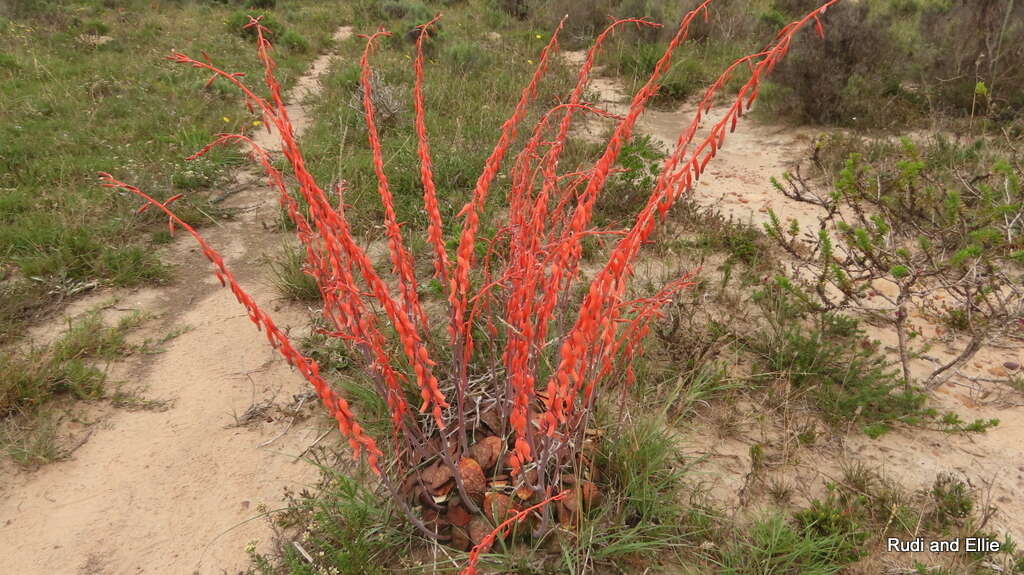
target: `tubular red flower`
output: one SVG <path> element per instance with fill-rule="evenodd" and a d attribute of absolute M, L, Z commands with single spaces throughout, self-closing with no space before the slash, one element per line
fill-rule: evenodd
<path fill-rule="evenodd" d="M 343 266 L 351 265 L 358 271 L 397 332 L 403 353 L 413 368 L 416 382 L 423 400 L 420 412 L 431 409 L 438 426 L 444 428 L 441 410 L 448 405 L 439 387 L 439 382 L 432 372 L 433 362 L 430 358 L 411 318 L 393 299 L 386 285 L 373 266 L 365 252 L 356 242 L 342 211 L 331 208 L 324 193 L 306 169 L 303 157 L 294 136 L 280 92 L 280 87 L 274 75 L 275 64 L 269 53 L 270 44 L 263 37 L 261 27 L 257 27 L 258 37 L 258 54 L 263 63 L 265 81 L 270 89 L 274 105 L 270 106 L 265 100 L 257 102 L 270 112 L 270 116 L 275 122 L 285 155 L 299 184 L 299 192 L 309 205 L 320 234 L 339 244 L 341 253 L 337 255 L 340 261 L 348 260 Z M 242 84 L 236 79 L 231 78 L 238 85 Z"/>
<path fill-rule="evenodd" d="M 611 327 L 617 319 L 618 303 L 622 297 L 631 272 L 631 262 L 653 231 L 657 214 L 666 211 L 680 194 L 679 185 L 691 186 L 717 151 L 724 136 L 725 127 L 732 124 L 753 101 L 757 86 L 788 50 L 793 35 L 825 9 L 840 0 L 831 0 L 800 20 L 787 26 L 777 38 L 775 45 L 762 53 L 763 57 L 753 68 L 750 79 L 741 89 L 725 117 L 714 126 L 708 136 L 695 150 L 689 161 L 681 161 L 699 119 L 700 110 L 665 165 L 646 204 L 627 235 L 619 241 L 602 270 L 593 279 L 582 304 L 575 324 L 562 342 L 559 364 L 548 383 L 549 408 L 545 416 L 545 426 L 549 434 L 565 422 L 582 385 L 584 372 L 596 361 L 599 365 L 601 355 L 615 346 Z M 709 88 L 709 93 L 724 83 L 735 64 Z M 673 165 L 685 166 L 675 174 L 667 175 Z M 736 62 L 749 61 L 750 56 Z"/>
<path fill-rule="evenodd" d="M 450 264 L 443 238 L 443 227 L 433 178 L 431 158 L 426 126 L 423 89 L 424 73 L 424 43 L 428 35 L 428 28 L 441 19 L 439 14 L 427 23 L 418 27 L 420 31 L 416 44 L 416 57 L 414 63 L 415 80 L 413 97 L 415 110 L 415 124 L 418 146 L 418 156 L 420 160 L 420 174 L 424 192 L 424 206 L 428 219 L 427 239 L 435 251 L 434 269 L 436 278 L 441 282 L 446 294 L 450 290 L 448 269 Z"/>
<path fill-rule="evenodd" d="M 398 434 L 402 423 L 409 411 L 401 385 L 401 377 L 391 364 L 384 337 L 377 326 L 374 315 L 365 306 L 353 275 L 351 266 L 330 226 L 323 226 L 324 219 L 316 204 L 311 204 L 313 219 L 319 230 L 315 231 L 302 213 L 296 200 L 289 192 L 282 173 L 274 167 L 268 153 L 251 139 L 241 134 L 221 134 L 212 142 L 188 158 L 192 160 L 207 154 L 213 147 L 239 141 L 249 147 L 253 158 L 266 172 L 272 186 L 278 191 L 279 201 L 296 227 L 296 235 L 306 250 L 307 268 L 316 280 L 324 302 L 324 316 L 331 320 L 345 338 L 358 344 L 369 361 L 369 367 L 384 384 L 387 404 L 391 413 L 394 434 Z"/>
<path fill-rule="evenodd" d="M 380 475 L 379 459 L 382 455 L 374 440 L 362 431 L 344 398 L 337 395 L 320 375 L 317 363 L 296 350 L 287 337 L 257 305 L 248 293 L 243 290 L 225 264 L 222 257 L 212 248 L 198 232 L 167 207 L 135 187 L 118 180 L 108 173 L 99 173 L 103 187 L 120 189 L 134 194 L 165 213 L 169 219 L 190 234 L 200 246 L 202 252 L 215 267 L 218 279 L 229 287 L 236 298 L 246 309 L 252 322 L 261 330 L 265 330 L 269 342 L 314 388 L 326 409 L 338 423 L 340 432 L 346 438 L 357 457 L 362 453 L 373 471 Z"/>
<path fill-rule="evenodd" d="M 603 187 L 623 145 L 631 136 L 633 128 L 648 101 L 657 91 L 659 78 L 670 66 L 672 54 L 687 36 L 689 25 L 714 0 L 705 0 L 696 8 L 685 14 L 675 35 L 658 61 L 650 78 L 634 96 L 626 116 L 616 127 L 601 157 L 595 164 L 584 190 L 580 195 L 568 228 L 563 235 L 571 240 L 562 244 L 554 270 L 558 283 L 553 285 L 549 283 L 547 289 L 562 292 L 576 275 L 578 262 L 583 252 L 577 237 L 588 225 L 597 196 Z M 594 343 L 598 333 L 608 331 L 600 328 L 598 316 L 586 317 L 584 311 L 590 314 L 591 310 L 581 310 L 577 326 L 563 344 L 563 352 L 556 375 L 550 378 L 547 387 L 549 407 L 547 415 L 547 433 L 552 434 L 559 423 L 564 422 L 563 408 L 572 404 L 571 392 L 563 383 L 581 381 L 583 365 L 595 350 Z M 614 256 L 608 265 L 620 272 L 627 262 L 614 260 Z M 565 346 L 576 348 L 572 354 Z"/>
<path fill-rule="evenodd" d="M 523 90 L 511 117 L 506 120 L 501 129 L 501 135 L 491 154 L 485 162 L 483 171 L 477 181 L 470 200 L 459 213 L 465 217 L 457 251 L 451 291 L 452 322 L 451 331 L 454 341 L 460 338 L 464 343 L 468 335 L 468 329 L 464 322 L 469 285 L 469 271 L 472 265 L 476 236 L 479 226 L 479 214 L 486 200 L 490 186 L 496 176 L 501 163 L 508 149 L 516 136 L 517 128 L 525 115 L 528 104 L 533 98 L 540 80 L 546 71 L 549 55 L 557 44 L 557 37 L 564 24 L 564 17 L 542 51 L 533 75 L 527 87 Z M 463 358 L 464 363 L 469 358 Z"/>
<path fill-rule="evenodd" d="M 376 39 L 383 36 L 390 36 L 389 32 L 381 30 L 368 37 L 360 61 L 360 79 L 365 122 L 373 160 L 373 165 L 378 183 L 378 190 L 384 210 L 384 222 L 392 264 L 407 315 L 419 322 L 421 329 L 427 331 L 427 320 L 418 299 L 416 279 L 413 270 L 412 256 L 405 247 L 400 227 L 398 223 L 388 179 L 384 170 L 383 154 L 375 117 L 375 107 L 372 95 L 373 76 L 369 63 L 369 57 Z"/>

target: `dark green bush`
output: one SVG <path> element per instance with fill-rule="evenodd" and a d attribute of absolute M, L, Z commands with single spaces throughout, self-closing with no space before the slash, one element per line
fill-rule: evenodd
<path fill-rule="evenodd" d="M 946 2 L 907 0 L 899 2 L 865 2 L 836 4 L 824 15 L 825 40 L 806 32 L 794 42 L 791 54 L 779 67 L 773 78 L 774 86 L 765 100 L 772 112 L 803 122 L 879 128 L 897 127 L 942 112 L 956 117 L 983 116 L 1002 122 L 1013 120 L 1024 106 L 1024 4 L 1007 0 L 953 0 Z M 761 18 L 774 24 L 795 19 L 821 4 L 816 0 L 774 0 L 772 9 Z"/>
<path fill-rule="evenodd" d="M 924 59 L 923 72 L 931 80 L 929 88 L 937 102 L 950 112 L 962 114 L 988 114 L 995 119 L 1006 121 L 1024 109 L 1024 2 L 1008 0 L 953 0 L 945 3 L 927 3 L 919 9 L 921 49 L 915 56 Z"/>
<path fill-rule="evenodd" d="M 763 102 L 772 113 L 798 122 L 861 126 L 887 126 L 903 123 L 914 111 L 906 109 L 906 94 L 900 83 L 903 73 L 901 66 L 904 59 L 889 32 L 890 19 L 873 11 L 867 2 L 835 5 L 831 8 L 824 19 L 826 38 L 820 39 L 812 32 L 800 34 L 794 41 L 790 53 L 771 76 L 777 90 L 769 92 Z M 776 6 L 788 22 L 803 12 L 794 5 L 802 6 L 808 2 L 791 0 L 786 2 L 776 2 Z"/>
<path fill-rule="evenodd" d="M 494 0 L 497 8 L 504 13 L 517 19 L 524 20 L 530 13 L 530 9 L 528 0 Z"/>

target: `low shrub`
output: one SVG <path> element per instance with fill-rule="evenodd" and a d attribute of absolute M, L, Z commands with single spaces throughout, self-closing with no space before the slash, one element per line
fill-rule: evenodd
<path fill-rule="evenodd" d="M 910 386 L 910 361 L 921 348 L 914 342 L 919 330 L 909 318 L 908 307 L 913 302 L 935 319 L 954 318 L 968 337 L 954 358 L 937 365 L 923 381 L 929 385 L 971 359 L 984 342 L 1001 335 L 1017 333 L 1024 314 L 1024 302 L 1019 285 L 1016 255 L 1024 241 L 1020 232 L 1024 217 L 1019 199 L 1021 171 L 1004 156 L 983 156 L 980 146 L 951 147 L 941 139 L 925 150 L 906 137 L 899 143 L 875 144 L 869 151 L 878 159 L 868 164 L 858 152 L 851 152 L 835 176 L 834 189 L 820 190 L 797 172 L 772 181 L 780 193 L 794 200 L 819 206 L 823 214 L 818 229 L 802 239 L 798 221 L 783 222 L 771 211 L 765 228 L 769 236 L 791 256 L 802 273 L 794 282 L 805 303 L 822 311 L 858 309 L 895 330 L 899 340 L 898 349 L 904 381 Z M 819 142 L 815 150 L 819 167 L 833 163 L 827 142 Z M 962 176 L 964 168 L 982 173 L 971 181 Z"/>

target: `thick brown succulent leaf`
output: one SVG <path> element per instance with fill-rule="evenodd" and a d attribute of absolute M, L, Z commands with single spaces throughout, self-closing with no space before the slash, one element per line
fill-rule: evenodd
<path fill-rule="evenodd" d="M 464 551 L 468 551 L 471 545 L 471 541 L 468 532 L 468 528 L 453 526 L 451 532 L 451 537 L 450 544 L 453 548 Z"/>
<path fill-rule="evenodd" d="M 471 497 L 477 504 L 481 503 L 486 489 L 486 478 L 480 465 L 475 459 L 468 457 L 463 457 L 458 464 L 459 473 L 467 496 Z"/>
<path fill-rule="evenodd" d="M 426 443 L 429 444 L 431 448 L 435 453 L 441 451 L 439 450 L 443 447 L 443 443 L 441 438 L 435 435 L 429 439 Z"/>
<path fill-rule="evenodd" d="M 447 520 L 453 525 L 460 527 L 466 527 L 469 523 L 471 519 L 471 516 L 465 508 L 461 504 L 461 502 L 457 502 L 449 505 L 447 513 Z"/>
<path fill-rule="evenodd" d="M 469 450 L 471 457 L 478 461 L 483 470 L 489 470 L 495 466 L 502 452 L 503 444 L 501 438 L 494 436 L 488 436 L 476 442 Z"/>
<path fill-rule="evenodd" d="M 456 485 L 453 477 L 438 487 L 432 490 L 431 493 L 434 498 L 435 502 L 441 503 L 447 500 L 448 496 Z"/>
<path fill-rule="evenodd" d="M 470 540 L 474 546 L 480 544 L 493 529 L 491 525 L 486 519 L 478 515 L 477 516 L 473 516 L 468 525 L 468 532 Z"/>
<path fill-rule="evenodd" d="M 413 498 L 417 496 L 417 492 L 419 488 L 419 483 L 415 475 L 410 475 L 405 479 L 399 492 L 407 500 L 413 500 Z"/>
<path fill-rule="evenodd" d="M 439 533 L 449 526 L 449 521 L 436 510 L 426 508 L 422 510 L 421 517 L 426 528 L 435 533 Z"/>
<path fill-rule="evenodd" d="M 490 408 L 480 413 L 479 420 L 482 423 L 487 426 L 492 433 L 496 434 L 501 432 L 501 416 L 496 408 Z"/>
<path fill-rule="evenodd" d="M 418 503 L 426 509 L 438 509 L 438 505 L 435 501 L 433 496 L 428 492 L 422 489 L 417 489 L 416 494 Z"/>
<path fill-rule="evenodd" d="M 578 512 L 580 503 L 579 499 L 581 495 L 579 490 L 576 490 L 572 495 L 565 498 L 561 500 L 562 505 L 569 511 L 574 514 Z"/>
<path fill-rule="evenodd" d="M 601 503 L 603 496 L 596 484 L 589 481 L 583 481 L 579 487 L 584 505 L 584 508 L 588 510 Z"/>
<path fill-rule="evenodd" d="M 421 477 L 423 482 L 426 487 L 432 491 L 439 489 L 443 484 L 452 479 L 452 472 L 450 468 L 441 461 L 438 461 L 422 470 Z"/>
<path fill-rule="evenodd" d="M 524 501 L 529 501 L 534 495 L 534 490 L 527 485 L 523 485 L 515 489 L 514 495 L 518 498 Z"/>
<path fill-rule="evenodd" d="M 488 492 L 484 498 L 483 511 L 487 518 L 495 525 L 499 524 L 509 517 L 509 515 L 518 511 L 511 498 L 504 494 L 495 492 Z"/>
<path fill-rule="evenodd" d="M 506 450 L 505 452 L 501 453 L 495 465 L 495 471 L 503 475 L 507 476 L 510 471 L 510 468 L 508 464 L 510 455 Z"/>
<path fill-rule="evenodd" d="M 566 502 L 572 498 L 568 498 L 559 501 L 557 506 L 558 520 L 561 525 L 566 528 L 570 528 L 574 525 L 575 519 L 575 513 L 567 507 Z"/>

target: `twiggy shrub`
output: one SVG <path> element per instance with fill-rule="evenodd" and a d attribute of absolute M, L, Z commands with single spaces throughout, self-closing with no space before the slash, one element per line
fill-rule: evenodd
<path fill-rule="evenodd" d="M 317 363 L 299 351 L 237 282 L 218 253 L 170 208 L 177 196 L 161 203 L 137 188 L 103 173 L 104 185 L 133 193 L 169 217 L 169 228 L 187 231 L 272 345 L 312 384 L 357 456 L 362 456 L 411 523 L 424 535 L 470 551 L 467 575 L 494 542 L 519 533 L 542 537 L 558 525 L 569 529 L 602 497 L 591 471 L 595 457 L 588 430 L 599 406 L 614 407 L 622 395 L 607 388 L 634 382 L 631 359 L 639 354 L 650 323 L 673 295 L 692 284 L 689 274 L 670 282 L 652 296 L 630 300 L 629 284 L 637 254 L 680 195 L 689 191 L 757 97 L 760 84 L 787 52 L 797 32 L 811 24 L 823 35 L 819 16 L 834 0 L 782 29 L 767 49 L 737 60 L 707 89 L 691 122 L 653 180 L 644 205 L 627 229 L 594 230 L 594 207 L 638 121 L 693 21 L 708 13 L 712 0 L 706 0 L 685 16 L 652 73 L 614 129 L 599 159 L 587 169 L 565 172 L 558 169 L 573 117 L 580 112 L 615 117 L 581 101 L 598 49 L 614 29 L 625 24 L 653 25 L 634 18 L 615 22 L 594 40 L 572 92 L 523 134 L 524 143 L 509 164 L 502 221 L 484 221 L 491 188 L 520 131 L 558 45 L 560 25 L 538 58 L 536 69 L 482 168 L 449 250 L 434 182 L 423 95 L 425 33 L 418 34 L 413 93 L 414 121 L 427 226 L 426 234 L 435 277 L 447 302 L 447 319 L 428 315 L 404 232 L 397 216 L 378 131 L 370 57 L 384 30 L 368 36 L 360 64 L 361 99 L 381 204 L 391 270 L 386 280 L 354 237 L 344 204 L 345 184 L 332 191 L 342 200 L 336 202 L 310 176 L 288 118 L 264 26 L 255 18 L 246 26 L 255 33 L 269 97 L 260 96 L 237 75 L 216 68 L 208 57 L 198 60 L 176 52 L 170 59 L 212 73 L 211 81 L 228 81 L 244 93 L 246 105 L 263 113 L 264 123 L 276 127 L 303 205 L 289 192 L 290 185 L 265 151 L 244 135 L 226 133 L 193 157 L 199 157 L 219 145 L 241 143 L 266 171 L 306 253 L 307 267 L 319 286 L 328 335 L 344 340 L 362 360 L 391 421 L 390 435 L 371 435 L 359 422 L 348 400 L 327 384 Z M 703 140 L 695 141 L 699 124 L 726 82 L 741 71 L 749 75 L 730 107 Z M 604 264 L 585 276 L 581 263 L 584 239 L 599 234 L 613 239 L 614 245 Z M 484 243 L 480 232 L 494 225 L 495 235 Z M 445 322 L 447 331 L 430 329 Z M 578 306 L 572 298 L 584 294 Z"/>
<path fill-rule="evenodd" d="M 969 179 L 951 169 L 951 175 L 929 169 L 934 167 L 916 144 L 906 139 L 883 160 L 868 166 L 856 152 L 848 157 L 831 190 L 821 191 L 797 173 L 773 181 L 780 192 L 795 200 L 816 205 L 822 209 L 818 230 L 802 230 L 796 221 L 782 222 L 773 212 L 765 231 L 795 260 L 794 283 L 784 283 L 794 296 L 817 311 L 857 310 L 896 330 L 903 378 L 908 389 L 913 380 L 909 362 L 925 350 L 918 343 L 921 327 L 910 320 L 911 306 L 920 307 L 928 314 L 964 334 L 954 358 L 939 363 L 923 380 L 928 385 L 954 373 L 987 342 L 1004 335 L 1019 334 L 1024 316 L 1024 294 L 1021 290 L 1019 260 L 1022 223 L 1020 173 L 1008 160 L 999 159 L 981 169 L 989 170 Z"/>

